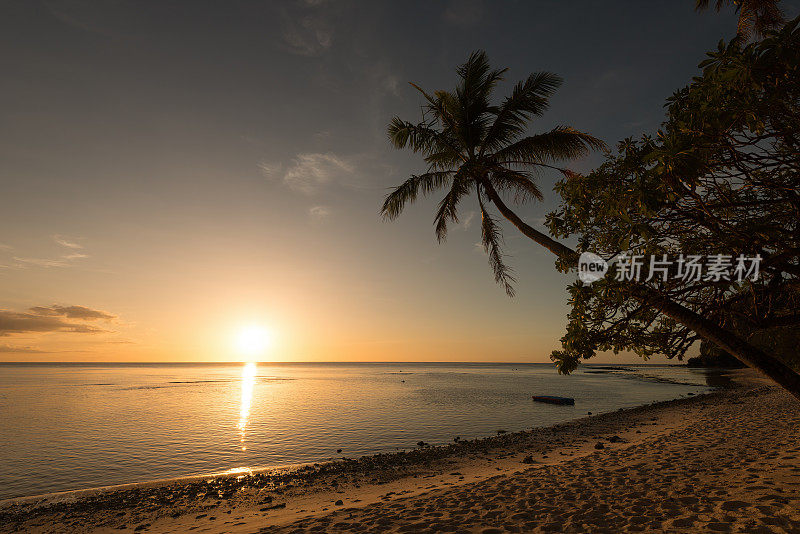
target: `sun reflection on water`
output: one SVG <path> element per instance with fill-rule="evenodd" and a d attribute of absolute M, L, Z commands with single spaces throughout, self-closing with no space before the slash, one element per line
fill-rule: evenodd
<path fill-rule="evenodd" d="M 240 415 L 237 427 L 239 429 L 241 448 L 242 451 L 246 451 L 245 441 L 247 426 L 249 420 L 253 393 L 256 375 L 256 362 L 249 362 L 242 368 L 241 389 L 241 394 Z"/>

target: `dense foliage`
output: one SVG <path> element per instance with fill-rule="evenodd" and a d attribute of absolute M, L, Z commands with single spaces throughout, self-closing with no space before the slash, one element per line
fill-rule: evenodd
<path fill-rule="evenodd" d="M 639 290 L 644 283 L 658 294 L 743 337 L 753 339 L 774 328 L 795 333 L 800 322 L 800 108 L 800 31 L 797 18 L 778 31 L 767 32 L 764 40 L 744 46 L 739 42 L 723 43 L 700 64 L 703 73 L 669 99 L 667 119 L 656 136 L 624 140 L 602 166 L 585 176 L 569 173 L 556 185 L 563 204 L 547 218 L 551 233 L 558 237 L 577 237 L 579 251 L 592 251 L 607 259 L 621 252 L 671 258 L 690 255 L 706 257 L 714 255 L 761 257 L 759 279 L 739 282 L 735 279 L 657 277 L 634 284 L 608 276 L 589 286 L 579 282 L 569 287 L 571 310 L 562 349 L 552 354 L 562 372 L 572 371 L 580 359 L 592 357 L 597 350 L 633 350 L 644 356 L 657 353 L 680 358 L 698 338 L 696 333 L 650 306 Z"/>

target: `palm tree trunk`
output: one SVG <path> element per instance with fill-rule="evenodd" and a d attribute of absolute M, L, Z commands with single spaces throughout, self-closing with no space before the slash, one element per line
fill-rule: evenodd
<path fill-rule="evenodd" d="M 784 388 L 800 401 L 800 375 L 776 358 L 751 345 L 741 338 L 684 306 L 665 297 L 647 286 L 638 284 L 633 287 L 636 300 L 652 306 L 660 312 L 695 332 L 701 337 L 728 352 L 748 366 L 759 371 Z M 497 207 L 501 214 L 525 235 L 537 243 L 551 251 L 569 266 L 576 266 L 578 262 L 577 252 L 529 226 L 505 204 L 490 183 L 484 181 L 483 185 L 487 195 Z"/>

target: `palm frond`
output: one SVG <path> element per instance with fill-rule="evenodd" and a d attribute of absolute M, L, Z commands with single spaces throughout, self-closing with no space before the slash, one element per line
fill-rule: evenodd
<path fill-rule="evenodd" d="M 533 176 L 528 172 L 511 169 L 498 165 L 491 168 L 490 182 L 500 191 L 511 192 L 514 194 L 514 202 L 518 204 L 523 204 L 531 200 L 535 200 L 542 201 L 544 197 L 541 191 L 533 180 Z"/>
<path fill-rule="evenodd" d="M 499 163 L 514 163 L 524 165 L 528 165 L 565 160 L 584 156 L 592 149 L 601 149 L 606 146 L 602 141 L 586 133 L 581 132 L 569 127 L 559 126 L 548 132 L 524 138 L 500 149 L 493 154 L 493 159 Z"/>
<path fill-rule="evenodd" d="M 459 153 L 449 149 L 443 151 L 431 153 L 424 158 L 429 167 L 429 170 L 449 170 L 463 163 L 462 155 Z"/>
<path fill-rule="evenodd" d="M 398 117 L 393 117 L 387 129 L 387 133 L 391 143 L 399 149 L 409 146 L 413 152 L 419 152 L 426 154 L 449 151 L 456 156 L 460 153 L 454 140 L 449 137 L 447 132 L 437 130 L 424 123 L 416 124 L 402 120 Z"/>
<path fill-rule="evenodd" d="M 482 242 L 484 249 L 487 254 L 494 276 L 496 282 L 503 285 L 508 296 L 512 297 L 516 294 L 513 285 L 516 281 L 512 274 L 513 270 L 504 263 L 503 256 L 501 248 L 502 236 L 501 228 L 487 211 L 481 199 L 479 193 L 478 197 L 482 220 L 481 228 Z"/>
<path fill-rule="evenodd" d="M 528 122 L 532 116 L 541 116 L 548 107 L 550 97 L 562 83 L 562 79 L 553 73 L 545 72 L 539 72 L 530 75 L 524 82 L 518 82 L 510 94 L 496 110 L 494 121 L 488 130 L 482 142 L 481 152 L 494 150 L 498 147 L 511 141 L 520 135 L 525 131 Z"/>
<path fill-rule="evenodd" d="M 437 121 L 442 125 L 445 132 L 451 135 L 457 135 L 459 129 L 457 120 L 452 114 L 452 105 L 448 106 L 456 97 L 445 91 L 437 91 L 438 95 L 434 96 L 430 95 L 415 83 L 409 82 L 411 86 L 418 90 L 425 98 L 429 102 L 428 110 L 432 112 Z M 461 139 L 462 144 L 464 139 Z"/>
<path fill-rule="evenodd" d="M 440 243 L 446 239 L 447 231 L 449 222 L 458 222 L 458 204 L 463 197 L 469 193 L 469 181 L 461 168 L 454 176 L 450 190 L 444 198 L 440 201 L 434 221 L 436 237 Z"/>
<path fill-rule="evenodd" d="M 394 220 L 401 214 L 406 204 L 415 201 L 420 191 L 425 195 L 447 185 L 451 175 L 456 171 L 441 171 L 439 172 L 431 172 L 420 175 L 414 175 L 396 188 L 386 197 L 380 212 L 382 217 L 387 220 Z"/>

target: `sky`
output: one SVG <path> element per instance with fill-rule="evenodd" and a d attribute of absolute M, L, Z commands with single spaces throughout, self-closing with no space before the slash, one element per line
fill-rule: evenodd
<path fill-rule="evenodd" d="M 424 199 L 391 224 L 380 219 L 379 208 L 389 189 L 426 167 L 417 155 L 392 149 L 385 128 L 393 115 L 417 121 L 421 102 L 409 80 L 431 90 L 453 87 L 456 67 L 475 49 L 485 49 L 494 65 L 511 69 L 497 91 L 498 100 L 532 71 L 552 71 L 565 78 L 547 113 L 531 125 L 532 133 L 565 124 L 591 133 L 613 146 L 619 139 L 654 132 L 663 119 L 665 98 L 690 81 L 705 53 L 736 30 L 733 11 L 695 13 L 693 0 L 635 1 L 405 2 L 312 0 L 284 2 L 11 1 L 0 2 L 0 347 L 0 361 L 239 361 L 235 339 L 243 327 L 260 324 L 273 338 L 263 361 L 548 361 L 566 325 L 566 287 L 575 276 L 555 273 L 552 256 L 505 225 L 505 244 L 518 281 L 513 300 L 494 282 L 480 241 L 476 199 L 465 201 L 460 222 L 443 244 L 437 244 L 432 225 L 436 198 Z M 546 201 L 519 209 L 536 228 L 557 204 L 552 188 L 557 176 L 545 172 L 539 180 Z M 588 171 L 602 160 L 598 154 L 568 164 L 575 171 Z M 601 356 L 603 361 L 639 361 L 633 356 Z M 798 1 L 784 3 L 784 11 L 796 14 Z"/>

